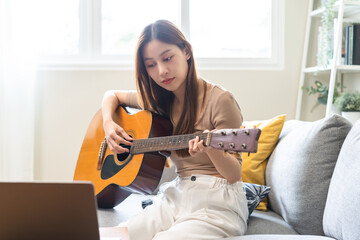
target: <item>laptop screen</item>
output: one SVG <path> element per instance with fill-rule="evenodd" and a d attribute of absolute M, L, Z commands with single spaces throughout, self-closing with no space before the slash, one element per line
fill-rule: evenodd
<path fill-rule="evenodd" d="M 42 182 L 0 182 L 0 191 L 3 195 L 0 199 L 0 239 L 5 239 L 9 240 L 14 239 L 76 239 L 99 240 L 99 235 L 96 201 L 94 194 L 94 189 L 92 184 L 88 182 L 72 182 L 64 183 Z"/>

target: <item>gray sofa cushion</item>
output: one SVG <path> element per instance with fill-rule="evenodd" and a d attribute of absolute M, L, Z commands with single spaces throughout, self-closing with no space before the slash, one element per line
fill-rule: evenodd
<path fill-rule="evenodd" d="M 335 239 L 327 237 L 322 236 L 302 235 L 244 235 L 246 236 L 242 236 L 227 238 L 224 239 L 228 240 L 335 240 Z"/>
<path fill-rule="evenodd" d="M 360 239 L 360 190 L 359 186 L 360 180 L 360 120 L 355 123 L 345 140 L 339 155 L 330 184 L 324 215 L 324 220 L 323 220 L 325 235 L 334 237 L 339 240 L 347 240 Z"/>
<path fill-rule="evenodd" d="M 287 223 L 284 220 L 281 216 L 276 213 L 272 211 L 264 211 L 254 210 L 254 211 L 250 217 L 247 230 L 245 234 L 247 235 L 258 234 L 293 234 L 297 235 L 298 233 Z"/>
<path fill-rule="evenodd" d="M 272 189 L 269 195 L 270 205 L 273 210 L 280 215 L 299 233 L 303 235 L 307 234 L 324 235 L 322 221 L 328 189 L 330 181 L 340 149 L 345 138 L 352 125 L 345 119 L 338 115 L 334 115 L 315 122 L 306 122 L 294 120 L 288 121 L 285 124 L 277 145 L 269 159 L 266 171 L 266 185 L 269 185 Z"/>

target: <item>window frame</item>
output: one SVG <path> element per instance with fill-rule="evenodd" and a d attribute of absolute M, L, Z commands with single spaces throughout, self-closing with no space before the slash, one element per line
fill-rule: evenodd
<path fill-rule="evenodd" d="M 101 54 L 101 0 L 79 0 L 79 54 L 73 55 L 49 55 L 39 57 L 38 69 L 41 70 L 134 70 L 134 59 L 129 59 L 129 56 L 115 55 L 105 55 Z M 284 0 L 272 0 L 272 58 L 199 58 L 195 57 L 197 68 L 203 70 L 280 70 L 284 68 Z M 189 0 L 180 0 L 181 22 L 181 30 L 188 39 L 189 36 L 190 23 L 189 8 Z"/>

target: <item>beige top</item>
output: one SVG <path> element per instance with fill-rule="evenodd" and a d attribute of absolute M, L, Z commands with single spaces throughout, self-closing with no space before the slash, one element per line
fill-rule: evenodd
<path fill-rule="evenodd" d="M 205 109 L 199 118 L 195 125 L 196 132 L 202 132 L 205 130 L 232 128 L 239 128 L 243 122 L 241 111 L 239 106 L 231 93 L 216 85 L 213 85 L 211 90 L 207 98 Z M 194 156 L 190 156 L 185 158 L 179 156 L 173 151 L 170 157 L 175 166 L 180 177 L 188 176 L 194 174 L 219 175 L 219 174 L 214 165 L 207 155 L 206 153 L 199 153 Z M 126 105 L 133 107 L 139 107 L 136 92 L 133 92 L 127 95 Z"/>

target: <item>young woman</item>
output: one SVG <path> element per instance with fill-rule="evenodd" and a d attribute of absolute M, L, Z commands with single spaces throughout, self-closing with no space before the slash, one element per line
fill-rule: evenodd
<path fill-rule="evenodd" d="M 131 145 L 131 138 L 122 127 L 113 122 L 112 115 L 119 104 L 148 110 L 164 116 L 170 119 L 174 127 L 173 134 L 177 135 L 228 128 L 239 128 L 242 123 L 242 117 L 240 109 L 232 94 L 219 86 L 209 83 L 197 76 L 192 49 L 182 33 L 171 22 L 160 20 L 145 27 L 138 41 L 136 56 L 136 70 L 137 92 L 115 91 L 109 91 L 104 96 L 102 109 L 105 134 L 110 150 L 116 153 L 122 153 L 129 150 L 121 147 L 119 143 Z M 138 240 L 159 239 L 214 239 L 244 234 L 247 227 L 246 223 L 248 215 L 247 202 L 243 191 L 241 179 L 241 160 L 210 147 L 205 147 L 198 137 L 189 141 L 189 149 L 173 151 L 170 158 L 175 165 L 177 170 L 178 178 L 171 182 L 163 184 L 160 189 L 161 194 L 156 197 L 153 204 L 147 207 L 138 215 L 118 227 L 101 229 L 102 236 L 108 236 L 115 233 L 125 239 Z"/>

